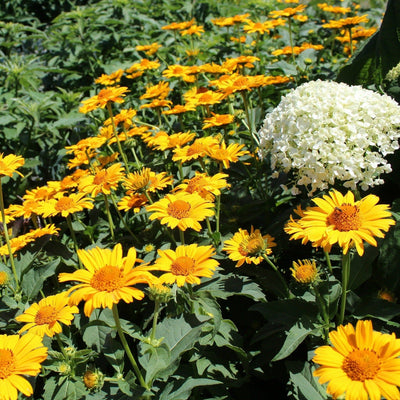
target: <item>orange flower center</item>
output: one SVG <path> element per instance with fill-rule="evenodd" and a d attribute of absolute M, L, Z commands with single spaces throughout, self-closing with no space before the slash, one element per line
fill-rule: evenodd
<path fill-rule="evenodd" d="M 309 283 L 313 282 L 316 276 L 317 272 L 316 268 L 311 264 L 306 264 L 308 263 L 301 265 L 295 270 L 295 278 L 297 282 L 304 283 Z"/>
<path fill-rule="evenodd" d="M 103 184 L 107 182 L 107 172 L 104 170 L 100 170 L 95 176 L 93 182 L 95 185 L 99 185 Z"/>
<path fill-rule="evenodd" d="M 13 372 L 15 363 L 14 356 L 12 351 L 8 349 L 0 349 L 0 379 L 4 379 L 11 375 Z"/>
<path fill-rule="evenodd" d="M 64 211 L 69 210 L 73 207 L 74 203 L 74 202 L 71 198 L 67 197 L 62 197 L 62 198 L 58 200 L 55 206 L 55 209 L 58 211 Z"/>
<path fill-rule="evenodd" d="M 264 240 L 260 234 L 256 234 L 252 233 L 248 238 L 248 239 L 243 241 L 239 246 L 238 250 L 240 254 L 244 256 L 251 255 L 255 255 L 264 249 L 265 245 L 265 244 Z"/>
<path fill-rule="evenodd" d="M 354 350 L 345 358 L 342 365 L 342 369 L 352 381 L 361 381 L 363 382 L 368 379 L 373 379 L 376 375 L 380 368 L 381 363 L 379 358 L 374 351 L 368 350 Z"/>
<path fill-rule="evenodd" d="M 192 156 L 194 155 L 203 153 L 205 150 L 203 145 L 199 145 L 198 143 L 191 144 L 187 152 L 187 156 Z"/>
<path fill-rule="evenodd" d="M 190 213 L 191 206 L 188 202 L 181 200 L 176 200 L 168 205 L 168 207 L 167 211 L 169 215 L 175 218 L 180 219 L 187 218 L 189 215 L 189 211 Z"/>
<path fill-rule="evenodd" d="M 90 282 L 91 286 L 99 291 L 104 291 L 111 292 L 122 287 L 123 285 L 123 278 L 122 271 L 118 267 L 114 266 L 106 265 L 96 272 L 94 274 Z"/>
<path fill-rule="evenodd" d="M 343 232 L 344 231 L 356 230 L 360 228 L 361 224 L 361 219 L 359 213 L 359 208 L 355 205 L 343 204 L 339 207 L 335 207 L 334 211 L 330 214 L 327 221 L 329 225 L 334 225 L 336 229 Z"/>
<path fill-rule="evenodd" d="M 47 305 L 40 308 L 35 317 L 35 323 L 38 325 L 52 324 L 56 322 L 57 316 L 57 312 L 54 306 L 48 305 Z"/>
<path fill-rule="evenodd" d="M 183 256 L 179 257 L 172 263 L 171 268 L 171 273 L 174 275 L 182 275 L 186 276 L 190 274 L 193 270 L 195 265 L 195 261 L 191 258 L 186 256 Z"/>

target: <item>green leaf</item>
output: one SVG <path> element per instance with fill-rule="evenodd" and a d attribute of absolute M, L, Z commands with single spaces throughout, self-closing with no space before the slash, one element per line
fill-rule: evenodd
<path fill-rule="evenodd" d="M 295 351 L 298 347 L 306 338 L 308 336 L 314 332 L 315 332 L 319 329 L 315 329 L 313 325 L 310 321 L 303 317 L 301 317 L 297 323 L 290 328 L 288 332 L 284 343 L 278 354 L 276 354 L 272 361 L 276 361 L 281 360 L 287 357 Z"/>
<path fill-rule="evenodd" d="M 160 395 L 159 400 L 184 400 L 189 398 L 193 389 L 197 387 L 207 386 L 220 384 L 222 382 L 215 380 L 200 378 L 193 378 L 189 377 L 183 381 L 175 381 L 173 384 L 172 382 L 168 384 Z"/>
<path fill-rule="evenodd" d="M 360 303 L 352 313 L 354 317 L 359 319 L 368 318 L 376 318 L 385 321 L 391 320 L 400 314 L 400 305 L 381 299 L 377 298 L 366 298 Z"/>
<path fill-rule="evenodd" d="M 160 346 L 156 347 L 144 343 L 141 347 L 141 351 L 143 354 L 139 359 L 140 363 L 146 372 L 145 381 L 150 384 L 157 378 L 161 379 L 165 379 L 169 377 L 176 369 L 178 365 L 171 360 L 171 354 L 168 346 L 162 343 Z"/>
<path fill-rule="evenodd" d="M 104 346 L 107 338 L 111 333 L 114 330 L 108 326 L 105 322 L 101 320 L 101 315 L 103 311 L 97 309 L 92 312 L 88 325 L 87 323 L 82 329 L 84 331 L 83 335 L 83 339 L 86 345 L 90 348 L 95 347 L 98 352 L 101 353 Z"/>
<path fill-rule="evenodd" d="M 356 252 L 353 256 L 351 260 L 350 270 L 350 274 L 348 286 L 348 290 L 353 290 L 357 288 L 368 279 L 369 279 L 372 273 L 372 264 L 377 257 L 379 253 L 378 248 L 366 245 L 364 254 L 361 258 Z"/>
<path fill-rule="evenodd" d="M 400 43 L 398 33 L 400 26 L 400 3 L 396 0 L 389 0 L 387 6 L 385 14 L 380 28 L 354 55 L 350 60 L 340 71 L 337 77 L 337 81 L 344 82 L 348 84 L 368 86 L 372 84 L 379 86 L 389 70 L 396 66 L 400 61 Z"/>
<path fill-rule="evenodd" d="M 122 345 L 117 341 L 108 336 L 104 344 L 103 353 L 112 366 L 116 371 L 118 373 L 123 373 L 124 365 L 125 350 L 124 350 Z"/>

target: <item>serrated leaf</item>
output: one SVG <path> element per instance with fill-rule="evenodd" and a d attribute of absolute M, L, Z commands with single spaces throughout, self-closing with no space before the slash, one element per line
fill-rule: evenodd
<path fill-rule="evenodd" d="M 306 338 L 308 336 L 318 330 L 313 328 L 312 323 L 308 320 L 304 318 L 300 318 L 298 322 L 290 328 L 288 332 L 284 343 L 282 347 L 278 353 L 273 357 L 272 361 L 276 361 L 281 360 L 287 357 L 295 351 L 298 347 Z"/>
<path fill-rule="evenodd" d="M 187 378 L 187 379 L 168 384 L 160 395 L 159 400 L 185 400 L 189 398 L 193 389 L 197 387 L 215 385 L 222 383 L 220 381 L 208 379 L 200 378 Z"/>

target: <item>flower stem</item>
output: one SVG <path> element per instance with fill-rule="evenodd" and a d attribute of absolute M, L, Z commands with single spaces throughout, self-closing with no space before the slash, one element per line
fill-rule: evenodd
<path fill-rule="evenodd" d="M 330 258 L 329 253 L 330 252 L 324 251 L 324 253 L 327 265 L 330 273 L 332 274 L 333 272 Z"/>
<path fill-rule="evenodd" d="M 71 235 L 74 245 L 75 252 L 77 253 L 77 252 L 79 248 L 77 241 L 77 239 L 75 233 L 73 229 L 72 222 L 70 214 L 66 217 L 67 224 L 70 231 Z M 83 269 L 83 267 L 80 259 L 78 255 L 78 258 L 79 268 Z"/>
<path fill-rule="evenodd" d="M 285 290 L 287 299 L 288 298 L 293 298 L 293 296 L 289 289 L 289 288 L 285 280 L 275 264 L 271 261 L 265 253 L 262 253 L 262 256 L 273 269 L 276 273 L 281 283 Z"/>
<path fill-rule="evenodd" d="M 111 214 L 109 205 L 108 198 L 106 194 L 103 194 L 104 198 L 105 207 L 109 223 L 111 236 L 113 241 L 115 241 L 114 229 L 114 225 Z"/>
<path fill-rule="evenodd" d="M 324 322 L 323 331 L 324 329 L 324 338 L 326 343 L 328 343 L 329 333 L 329 327 L 330 323 L 329 314 L 328 315 L 326 304 L 323 298 L 319 292 L 318 286 L 314 283 L 312 286 L 314 290 L 316 299 L 319 305 L 319 306 Z"/>
<path fill-rule="evenodd" d="M 136 361 L 131 351 L 126 339 L 120 322 L 119 315 L 117 307 L 117 304 L 113 304 L 113 308 L 112 308 L 114 320 L 116 324 L 116 328 L 120 339 L 125 351 L 139 381 L 140 385 L 147 390 L 151 389 L 147 385 L 140 370 Z"/>
<path fill-rule="evenodd" d="M 160 308 L 160 302 L 156 299 L 155 301 L 153 318 L 152 327 L 150 338 L 151 342 L 152 343 L 155 338 L 157 322 Z"/>
<path fill-rule="evenodd" d="M 11 268 L 13 273 L 16 286 L 16 292 L 18 292 L 20 287 L 19 284 L 19 280 L 17 272 L 15 267 L 14 258 L 12 251 L 10 239 L 8 234 L 8 230 L 6 222 L 5 208 L 4 203 L 4 199 L 3 195 L 1 177 L 0 178 L 0 207 L 1 217 L 3 224 L 3 229 L 9 255 L 9 259 L 11 264 Z"/>
<path fill-rule="evenodd" d="M 347 293 L 347 289 L 349 280 L 350 272 L 350 254 L 349 252 L 347 253 L 342 255 L 342 291 L 340 309 L 340 313 L 338 317 L 338 324 L 341 325 L 343 324 L 346 305 Z"/>

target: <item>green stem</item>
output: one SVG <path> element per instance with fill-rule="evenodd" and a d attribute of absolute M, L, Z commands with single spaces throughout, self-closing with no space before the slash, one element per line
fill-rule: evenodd
<path fill-rule="evenodd" d="M 71 235 L 74 245 L 75 252 L 77 253 L 79 248 L 77 240 L 72 224 L 71 216 L 69 213 L 66 218 L 67 224 L 70 231 Z M 81 269 L 83 269 L 83 266 L 79 257 L 78 255 L 78 261 L 80 270 Z"/>
<path fill-rule="evenodd" d="M 108 218 L 110 229 L 111 236 L 113 241 L 115 241 L 114 229 L 114 225 L 111 214 L 109 204 L 107 195 L 103 193 L 105 206 L 106 212 Z"/>
<path fill-rule="evenodd" d="M 328 252 L 326 251 L 324 251 L 324 253 L 327 265 L 330 273 L 333 274 L 333 273 L 330 257 Z"/>
<path fill-rule="evenodd" d="M 63 344 L 59 336 L 60 335 L 56 333 L 55 336 L 56 340 L 63 355 L 66 361 L 69 359 L 69 358 L 66 352 L 65 351 L 64 345 Z"/>
<path fill-rule="evenodd" d="M 113 132 L 117 142 L 118 149 L 122 157 L 127 173 L 129 173 L 129 170 L 128 161 L 124 151 L 123 150 L 118 136 L 116 128 L 113 114 L 111 104 L 111 102 L 107 102 L 107 108 L 112 124 Z"/>
<path fill-rule="evenodd" d="M 324 332 L 324 338 L 326 343 L 328 343 L 329 333 L 329 327 L 330 323 L 329 314 L 328 315 L 326 304 L 319 292 L 318 286 L 314 283 L 312 286 L 314 290 L 316 299 L 319 305 L 319 307 L 321 311 L 324 322 L 324 328 L 323 326 Z"/>
<path fill-rule="evenodd" d="M 290 16 L 288 19 L 289 35 L 289 40 L 291 49 L 292 57 L 293 64 L 295 64 L 294 50 L 292 34 L 292 24 Z"/>
<path fill-rule="evenodd" d="M 264 252 L 262 255 L 262 256 L 273 269 L 276 273 L 281 283 L 285 290 L 287 299 L 288 298 L 293 298 L 293 294 L 291 293 L 287 284 L 285 280 L 280 272 L 276 266 L 268 257 Z"/>
<path fill-rule="evenodd" d="M 180 237 L 181 245 L 185 245 L 185 244 L 184 232 L 183 231 L 179 229 L 179 233 Z"/>
<path fill-rule="evenodd" d="M 157 300 L 155 300 L 154 311 L 153 316 L 152 329 L 150 338 L 151 342 L 152 343 L 155 338 L 157 322 L 160 308 L 160 302 Z"/>
<path fill-rule="evenodd" d="M 11 264 L 11 268 L 13 273 L 16 286 L 16 292 L 18 292 L 20 288 L 18 275 L 16 269 L 14 261 L 14 257 L 12 251 L 10 239 L 8 233 L 8 227 L 7 229 L 5 210 L 3 192 L 2 187 L 1 176 L 0 179 L 0 206 L 1 216 L 3 224 L 3 230 L 6 241 L 8 251 L 9 255 L 9 259 Z"/>
<path fill-rule="evenodd" d="M 117 331 L 122 344 L 130 362 L 135 372 L 137 378 L 141 386 L 147 390 L 151 389 L 147 385 L 140 370 L 136 361 L 132 353 L 128 344 L 125 336 L 120 322 L 119 315 L 117 307 L 117 304 L 113 304 L 113 308 L 112 308 L 114 320 L 115 322 Z"/>
<path fill-rule="evenodd" d="M 340 309 L 340 313 L 338 317 L 338 324 L 341 325 L 343 324 L 345 312 L 347 296 L 347 289 L 349 280 L 350 272 L 350 253 L 348 252 L 347 254 L 343 254 L 342 257 L 342 291 Z"/>

